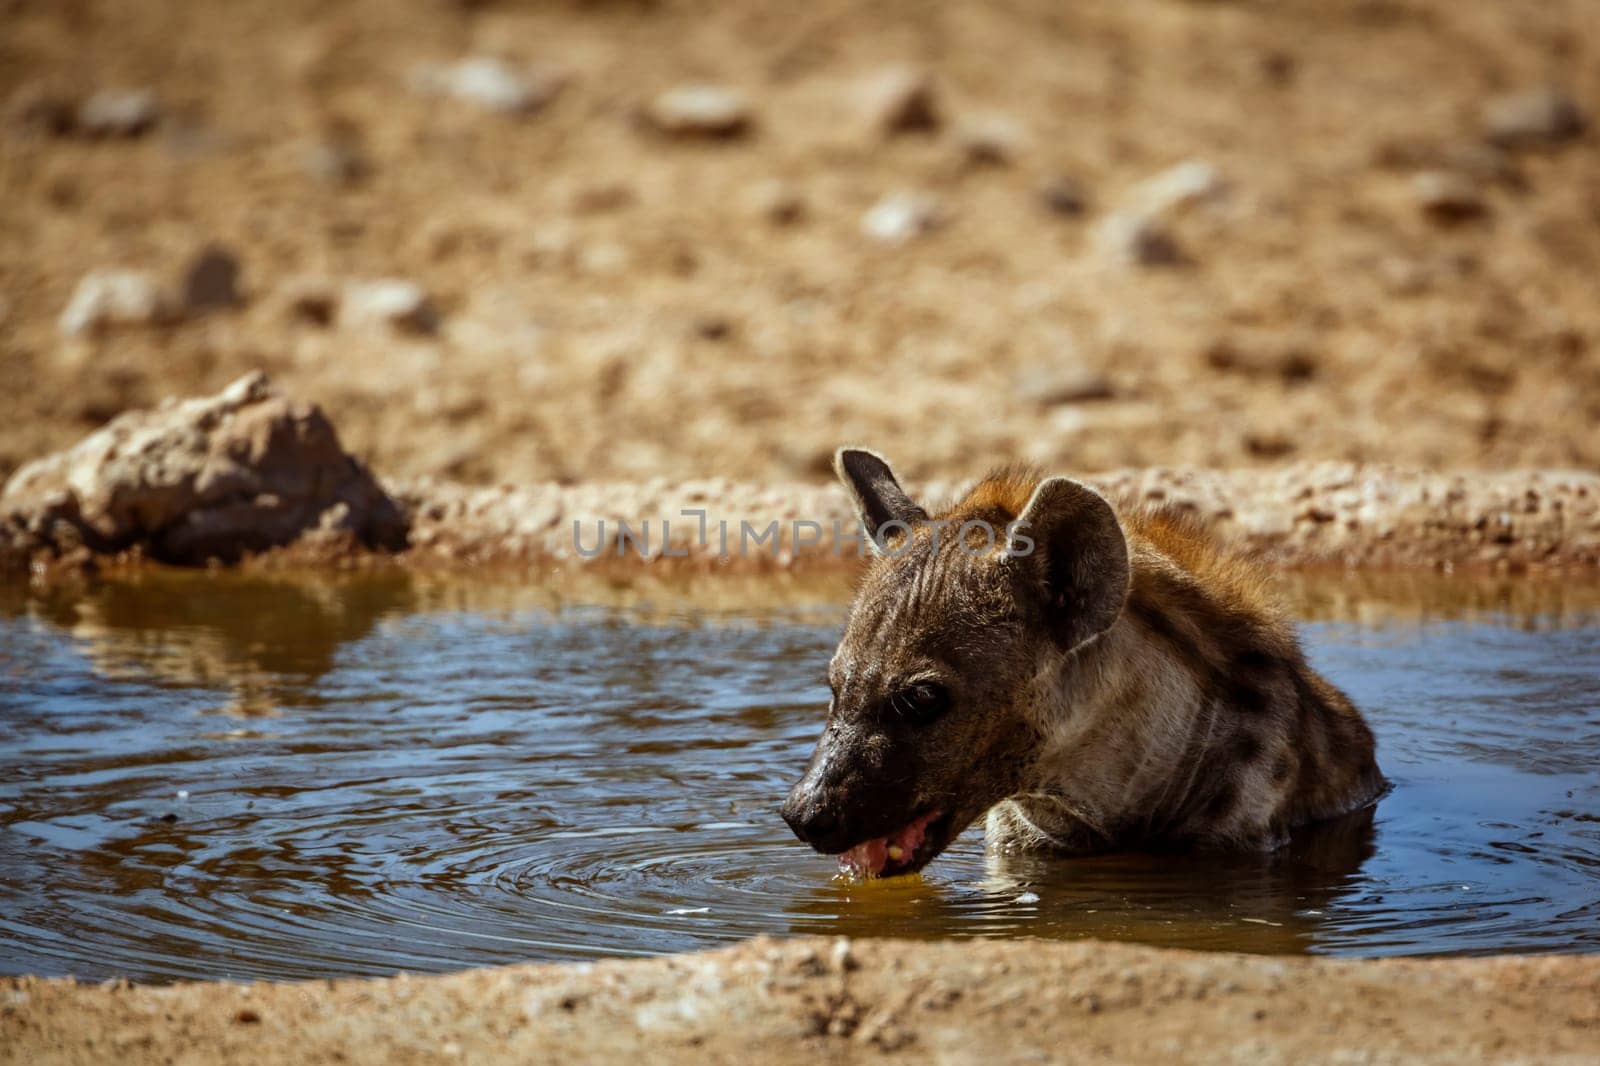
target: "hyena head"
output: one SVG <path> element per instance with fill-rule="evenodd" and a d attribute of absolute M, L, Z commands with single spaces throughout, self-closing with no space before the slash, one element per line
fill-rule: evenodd
<path fill-rule="evenodd" d="M 953 507 L 932 517 L 905 495 L 885 461 L 871 452 L 843 448 L 834 463 L 869 532 L 887 531 L 864 577 L 828 673 L 832 695 L 825 727 L 805 774 L 793 788 L 781 812 L 799 838 L 865 876 L 895 875 L 920 869 L 994 804 L 1026 788 L 1038 741 L 1059 697 L 1049 680 L 1064 659 L 1110 628 L 1122 610 L 1129 584 L 1129 552 L 1115 513 L 1102 497 L 1072 480 L 1003 472 L 981 482 Z"/>

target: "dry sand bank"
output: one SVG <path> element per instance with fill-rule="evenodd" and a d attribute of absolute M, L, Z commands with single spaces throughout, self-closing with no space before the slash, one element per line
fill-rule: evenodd
<path fill-rule="evenodd" d="M 488 969 L 441 977 L 257 985 L 195 984 L 158 988 L 23 978 L 0 982 L 0 1061 L 32 1064 L 81 1063 L 321 1062 L 482 1063 L 649 1061 L 655 1063 L 980 1062 L 1409 1063 L 1593 1063 L 1600 1055 L 1600 958 L 1559 957 L 1437 961 L 1341 961 L 1207 954 L 1098 943 L 758 940 L 728 949 L 659 959 Z"/>
<path fill-rule="evenodd" d="M 125 413 L 68 449 L 25 464 L 0 489 L 0 571 L 48 573 L 94 566 L 105 558 L 127 564 L 146 559 L 192 565 L 236 561 L 273 551 L 272 563 L 342 565 L 392 559 L 421 566 L 458 568 L 502 564 L 760 573 L 790 568 L 851 568 L 867 552 L 840 488 L 832 483 L 749 484 L 723 479 L 683 482 L 557 484 L 485 489 L 428 481 L 385 484 L 343 446 L 334 426 L 318 406 L 283 395 L 264 375 L 253 372 L 212 395 Z M 1382 465 L 1319 463 L 1257 471 L 1145 470 L 1087 476 L 1088 483 L 1124 505 L 1170 508 L 1192 515 L 1230 546 L 1286 568 L 1322 565 L 1527 570 L 1593 569 L 1600 560 L 1600 475 L 1577 470 L 1434 474 Z M 914 494 L 936 501 L 958 490 L 956 483 L 912 484 Z"/>

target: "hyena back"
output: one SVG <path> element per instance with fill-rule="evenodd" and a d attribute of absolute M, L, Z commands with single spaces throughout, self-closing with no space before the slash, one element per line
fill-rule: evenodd
<path fill-rule="evenodd" d="M 932 516 L 904 494 L 884 460 L 867 451 L 844 449 L 835 464 L 867 527 L 899 531 L 865 573 L 829 673 L 832 696 L 825 729 L 807 770 L 784 804 L 783 815 L 801 839 L 869 877 L 909 872 L 928 863 L 969 824 L 986 815 L 990 846 L 1048 848 L 1071 852 L 1167 847 L 1274 849 L 1297 827 L 1370 805 L 1387 787 L 1375 761 L 1373 734 L 1347 697 L 1308 666 L 1292 628 L 1271 603 L 1258 572 L 1221 552 L 1193 525 L 1163 513 L 1117 508 L 1081 484 L 1019 468 L 1000 469 Z"/>

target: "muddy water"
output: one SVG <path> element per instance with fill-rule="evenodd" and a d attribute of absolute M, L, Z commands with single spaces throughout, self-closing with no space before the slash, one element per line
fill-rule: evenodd
<path fill-rule="evenodd" d="M 1067 861 L 987 857 L 975 829 L 919 878 L 855 886 L 793 840 L 773 811 L 817 731 L 823 667 L 838 629 L 838 606 L 790 606 L 745 613 L 623 593 L 627 607 L 578 607 L 547 591 L 390 579 L 316 583 L 193 577 L 110 585 L 40 598 L 0 591 L 0 971 L 141 979 L 294 977 L 446 970 L 493 963 L 655 953 L 709 946 L 756 934 L 1101 937 L 1198 948 L 1353 955 L 1600 950 L 1600 625 L 1592 614 L 1538 601 L 1527 612 L 1441 608 L 1360 610 L 1365 622 L 1317 620 L 1306 627 L 1312 658 L 1369 710 L 1395 790 L 1372 817 L 1331 827 L 1276 855 L 1227 859 L 1127 856 Z M 1327 597 L 1304 596 L 1309 614 L 1352 616 Z"/>

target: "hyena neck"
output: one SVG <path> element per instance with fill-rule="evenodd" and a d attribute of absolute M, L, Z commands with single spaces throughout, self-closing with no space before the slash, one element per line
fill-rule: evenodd
<path fill-rule="evenodd" d="M 1260 604 L 1183 567 L 1150 546 L 1140 546 L 1127 605 L 1118 621 L 1096 641 L 1067 657 L 1041 677 L 1040 705 L 1047 735 L 1028 788 L 997 810 L 990 827 L 1004 841 L 1078 851 L 1141 846 L 1276 847 L 1295 827 L 1365 806 L 1386 787 L 1375 763 L 1372 735 L 1348 698 L 1309 668 L 1290 627 Z"/>

